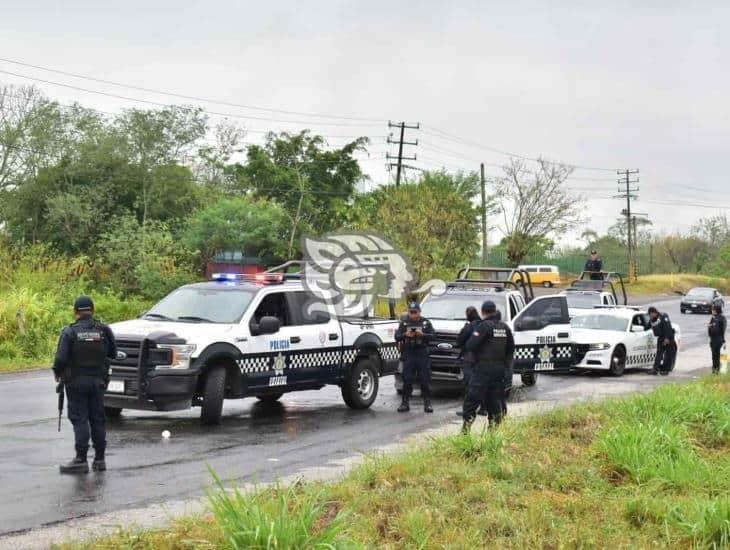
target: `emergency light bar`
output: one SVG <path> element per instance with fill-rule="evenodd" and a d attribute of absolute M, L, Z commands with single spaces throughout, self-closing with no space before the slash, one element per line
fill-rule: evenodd
<path fill-rule="evenodd" d="M 262 273 L 251 274 L 231 273 L 214 273 L 211 278 L 212 281 L 221 282 L 250 282 L 260 284 L 280 284 L 284 282 L 284 275 L 281 273 Z"/>

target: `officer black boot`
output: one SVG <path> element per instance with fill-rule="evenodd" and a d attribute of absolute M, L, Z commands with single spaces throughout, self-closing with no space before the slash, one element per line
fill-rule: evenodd
<path fill-rule="evenodd" d="M 464 419 L 461 431 L 462 434 L 465 435 L 469 434 L 471 429 L 472 424 L 474 423 L 475 417 L 471 416 L 473 417 L 464 417 Z"/>
<path fill-rule="evenodd" d="M 80 453 L 77 453 L 76 457 L 68 463 L 63 465 L 59 465 L 59 470 L 61 474 L 85 474 L 89 472 L 89 468 L 86 456 Z"/>
<path fill-rule="evenodd" d="M 433 413 L 433 408 L 431 404 L 430 398 L 426 397 L 425 399 L 424 397 L 424 412 L 427 413 Z"/>
<path fill-rule="evenodd" d="M 402 396 L 402 400 L 401 404 L 398 408 L 397 411 L 402 413 L 403 412 L 407 412 L 410 410 L 409 401 L 409 396 L 404 392 Z"/>
<path fill-rule="evenodd" d="M 92 466 L 93 471 L 98 472 L 102 472 L 106 470 L 105 455 L 103 451 L 101 452 L 97 452 L 93 461 Z"/>

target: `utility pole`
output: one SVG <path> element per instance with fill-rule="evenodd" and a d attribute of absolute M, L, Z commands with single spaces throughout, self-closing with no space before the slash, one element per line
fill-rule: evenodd
<path fill-rule="evenodd" d="M 400 136 L 398 140 L 394 141 L 389 134 L 387 141 L 388 144 L 398 144 L 398 151 L 397 156 L 393 156 L 386 152 L 386 159 L 390 160 L 397 159 L 397 162 L 390 162 L 389 164 L 390 168 L 397 167 L 396 180 L 396 186 L 400 185 L 402 169 L 404 168 L 403 164 L 403 160 L 417 160 L 416 156 L 408 157 L 403 157 L 403 149 L 404 145 L 418 146 L 418 140 L 412 141 L 414 142 L 405 141 L 405 129 L 411 129 L 416 130 L 420 129 L 420 123 L 410 124 L 403 122 L 395 123 L 389 120 L 388 124 L 388 128 L 400 128 Z"/>
<path fill-rule="evenodd" d="M 623 175 L 623 178 L 618 179 L 619 185 L 625 185 L 625 189 L 619 188 L 619 193 L 615 198 L 626 199 L 626 207 L 622 212 L 626 217 L 627 244 L 628 274 L 629 281 L 636 281 L 636 267 L 634 262 L 634 258 L 632 242 L 631 199 L 636 199 L 639 188 L 631 188 L 632 184 L 637 184 L 639 181 L 638 177 L 632 180 L 631 176 L 639 173 L 639 170 L 628 170 L 617 171 L 617 175 Z"/>
<path fill-rule="evenodd" d="M 638 247 L 639 243 L 638 238 L 638 221 L 641 220 L 650 223 L 648 220 L 648 213 L 639 213 L 633 212 L 631 216 L 631 221 L 633 234 L 634 254 L 634 268 L 638 275 Z M 651 274 L 652 270 L 649 271 Z"/>
<path fill-rule="evenodd" d="M 481 170 L 481 215 L 482 243 L 482 265 L 487 266 L 487 222 L 486 218 L 487 214 L 486 207 L 486 193 L 485 170 L 485 166 L 482 162 L 480 166 Z"/>

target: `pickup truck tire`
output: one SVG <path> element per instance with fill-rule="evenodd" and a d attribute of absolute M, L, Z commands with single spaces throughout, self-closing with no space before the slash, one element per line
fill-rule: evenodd
<path fill-rule="evenodd" d="M 524 386 L 531 387 L 537 384 L 537 373 L 522 373 L 521 376 L 521 380 Z"/>
<path fill-rule="evenodd" d="M 105 416 L 108 418 L 118 418 L 120 417 L 122 412 L 122 408 L 113 407 L 109 407 L 105 406 L 104 408 Z"/>
<path fill-rule="evenodd" d="M 204 425 L 219 425 L 221 421 L 226 379 L 226 371 L 224 367 L 213 367 L 208 372 L 206 377 L 203 395 L 203 401 L 201 409 L 201 420 Z"/>
<path fill-rule="evenodd" d="M 341 388 L 343 399 L 348 406 L 353 409 L 367 409 L 372 405 L 377 396 L 379 384 L 378 370 L 370 359 L 360 359 L 353 366 L 343 383 Z"/>
<path fill-rule="evenodd" d="M 272 403 L 276 402 L 281 398 L 283 394 L 281 393 L 276 393 L 278 394 L 274 394 L 258 395 L 256 397 L 257 399 L 264 403 Z"/>
<path fill-rule="evenodd" d="M 617 346 L 613 353 L 611 357 L 610 363 L 609 372 L 611 376 L 618 377 L 622 376 L 625 370 L 627 360 L 626 351 L 622 346 Z"/>

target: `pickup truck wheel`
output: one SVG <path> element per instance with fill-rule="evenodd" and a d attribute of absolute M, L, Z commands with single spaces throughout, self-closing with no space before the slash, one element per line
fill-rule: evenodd
<path fill-rule="evenodd" d="M 104 408 L 105 416 L 108 418 L 118 418 L 120 417 L 122 412 L 122 408 L 113 407 L 109 407 L 105 406 Z"/>
<path fill-rule="evenodd" d="M 521 376 L 521 380 L 524 386 L 531 387 L 537 384 L 537 373 L 523 373 Z"/>
<path fill-rule="evenodd" d="M 341 388 L 343 398 L 345 402 L 350 408 L 357 409 L 366 409 L 370 407 L 377 397 L 379 382 L 378 371 L 371 360 L 367 359 L 360 359 L 355 364 L 350 371 Z"/>
<path fill-rule="evenodd" d="M 281 393 L 276 393 L 278 394 L 274 394 L 258 395 L 256 397 L 257 399 L 265 403 L 272 403 L 276 402 L 281 398 L 283 394 Z"/>
<path fill-rule="evenodd" d="M 609 371 L 611 376 L 618 377 L 622 376 L 625 370 L 627 357 L 626 356 L 626 350 L 622 347 L 617 347 L 614 351 L 611 357 Z"/>
<path fill-rule="evenodd" d="M 201 413 L 201 420 L 204 425 L 213 425 L 220 424 L 221 421 L 226 379 L 226 371 L 224 367 L 214 367 L 208 372 L 205 383 Z"/>

